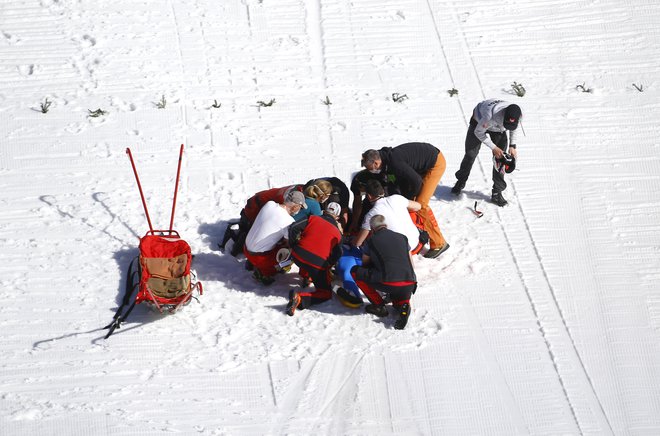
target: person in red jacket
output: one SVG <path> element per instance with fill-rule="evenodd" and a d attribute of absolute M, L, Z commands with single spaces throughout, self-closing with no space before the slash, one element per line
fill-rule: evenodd
<path fill-rule="evenodd" d="M 315 291 L 297 291 L 293 288 L 289 294 L 289 301 L 286 308 L 286 312 L 289 316 L 293 316 L 296 309 L 304 309 L 312 305 L 327 301 L 332 298 L 332 287 L 330 270 L 341 256 L 342 252 L 341 244 L 342 236 L 338 223 L 341 213 L 341 206 L 335 202 L 329 203 L 321 216 L 311 216 L 306 220 L 291 225 L 289 232 L 289 244 L 291 248 L 291 257 L 293 261 L 299 268 L 303 278 L 310 277 L 314 285 Z"/>

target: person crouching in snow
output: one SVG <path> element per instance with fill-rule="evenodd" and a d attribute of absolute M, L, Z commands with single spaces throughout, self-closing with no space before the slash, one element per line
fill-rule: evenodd
<path fill-rule="evenodd" d="M 285 196 L 283 204 L 272 201 L 268 201 L 260 210 L 245 239 L 244 254 L 254 268 L 254 277 L 264 285 L 271 285 L 274 281 L 274 276 L 278 271 L 276 267 L 278 263 L 277 256 L 278 250 L 287 244 L 289 226 L 294 222 L 293 215 L 299 212 L 301 208 L 307 207 L 303 193 L 299 191 L 289 191 Z"/>
<path fill-rule="evenodd" d="M 332 202 L 327 205 L 322 216 L 311 216 L 306 220 L 293 224 L 289 231 L 289 242 L 291 249 L 291 258 L 298 267 L 303 278 L 310 277 L 316 291 L 297 291 L 293 288 L 289 294 L 289 301 L 286 307 L 286 312 L 289 316 L 293 316 L 296 309 L 304 309 L 312 305 L 322 303 L 332 298 L 332 278 L 330 270 L 342 254 L 341 242 L 342 236 L 338 223 L 341 213 L 341 208 L 338 203 Z"/>
<path fill-rule="evenodd" d="M 362 266 L 352 267 L 351 274 L 359 287 L 372 304 L 365 306 L 365 311 L 380 317 L 385 317 L 389 314 L 382 297 L 378 291 L 389 294 L 393 306 L 399 311 L 399 316 L 394 325 L 394 329 L 404 329 L 408 321 L 411 309 L 410 300 L 417 287 L 417 280 L 413 267 L 407 239 L 404 235 L 388 230 L 385 218 L 381 215 L 374 215 L 370 220 L 370 224 L 373 234 L 363 246 L 363 253 Z"/>
<path fill-rule="evenodd" d="M 337 292 L 340 302 L 349 308 L 358 308 L 362 303 L 360 291 L 351 274 L 353 266 L 362 264 L 362 252 L 360 247 L 368 237 L 371 229 L 370 224 L 371 216 L 382 215 L 388 224 L 388 229 L 406 236 L 411 254 L 418 254 L 428 241 L 428 233 L 417 227 L 412 218 L 421 208 L 420 204 L 397 194 L 386 196 L 384 188 L 378 180 L 371 179 L 366 182 L 366 197 L 370 204 L 369 209 L 364 218 L 359 232 L 353 239 L 353 245 L 348 248 L 344 247 L 344 253 L 337 264 L 337 272 L 343 279 L 343 289 L 349 292 L 345 294 Z"/>
<path fill-rule="evenodd" d="M 335 202 L 341 206 L 341 214 L 340 223 L 345 230 L 346 228 L 349 216 L 349 212 L 350 192 L 348 187 L 337 177 L 330 176 L 328 177 L 322 177 L 311 180 L 306 184 L 306 189 L 311 183 L 321 188 L 324 192 L 328 192 L 328 187 L 330 192 L 321 203 L 322 208 L 325 208 L 328 203 Z"/>
<path fill-rule="evenodd" d="M 260 191 L 255 194 L 248 199 L 244 207 L 240 212 L 240 218 L 238 223 L 231 223 L 227 226 L 220 248 L 224 251 L 226 244 L 230 239 L 234 241 L 231 251 L 231 256 L 238 257 L 244 250 L 244 246 L 246 237 L 262 207 L 269 201 L 273 201 L 282 204 L 287 194 L 292 191 L 302 191 L 303 185 L 291 185 L 288 186 Z M 238 230 L 232 229 L 234 224 L 238 224 Z"/>
<path fill-rule="evenodd" d="M 313 215 L 320 216 L 322 215 L 322 203 L 327 200 L 332 191 L 332 187 L 329 182 L 319 181 L 318 182 L 305 185 L 302 191 L 305 197 L 307 208 L 302 210 L 293 217 L 296 222 L 302 221 Z"/>
<path fill-rule="evenodd" d="M 384 190 L 381 184 L 376 180 L 370 180 L 367 184 L 366 192 L 369 201 L 372 205 L 369 211 L 365 216 L 359 232 L 355 238 L 354 245 L 360 247 L 368 237 L 370 233 L 370 219 L 376 215 L 383 215 L 388 225 L 388 229 L 406 236 L 411 254 L 418 254 L 428 240 L 428 235 L 425 231 L 423 235 L 413 221 L 411 217 L 411 212 L 418 212 L 421 208 L 421 204 L 397 194 L 385 197 Z"/>
<path fill-rule="evenodd" d="M 496 99 L 489 99 L 481 102 L 474 108 L 465 140 L 465 153 L 459 169 L 455 174 L 457 181 L 451 191 L 454 195 L 459 195 L 465 186 L 482 143 L 491 148 L 494 159 L 498 160 L 502 159 L 506 151 L 515 159 L 517 155 L 517 128 L 522 115 L 520 107 L 505 101 Z M 503 173 L 494 168 L 492 172 L 493 184 L 491 202 L 501 207 L 508 203 L 501 194 L 507 187 Z M 507 130 L 510 134 L 507 139 Z"/>

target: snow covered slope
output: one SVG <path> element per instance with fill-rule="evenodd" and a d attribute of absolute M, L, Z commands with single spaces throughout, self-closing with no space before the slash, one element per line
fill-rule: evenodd
<path fill-rule="evenodd" d="M 660 147 L 657 130 L 660 117 L 660 4 L 654 1 L 588 0 L 503 1 L 377 0 L 175 0 L 144 2 L 124 0 L 6 0 L 0 3 L 0 346 L 0 435 L 8 435 L 247 434 L 604 435 L 656 435 L 660 433 Z M 284 314 L 287 293 L 297 275 L 280 276 L 272 287 L 259 287 L 239 262 L 215 248 L 229 219 L 235 218 L 247 198 L 258 190 L 335 174 L 348 183 L 363 150 L 410 141 L 431 142 L 442 150 L 449 165 L 431 205 L 452 248 L 435 261 L 421 258 L 416 263 L 420 286 L 412 301 L 413 313 L 405 331 L 333 301 L 290 317 Z M 175 226 L 196 254 L 194 266 L 205 286 L 205 295 L 176 315 L 163 316 L 141 305 L 109 340 L 101 339 L 122 297 L 126 269 L 147 226 L 125 149 L 132 147 L 155 227 L 168 226 L 179 144 L 186 144 Z M 519 147 L 518 170 L 509 178 L 508 207 L 497 208 L 486 201 L 490 193 L 490 154 L 483 150 L 461 199 L 450 195 L 472 107 L 490 96 L 514 101 L 523 108 L 525 136 Z M 469 210 L 476 200 L 485 215 L 478 220 Z M 513 95 L 513 82 L 524 85 L 525 97 Z M 52 104 L 46 114 L 39 107 L 48 99 Z M 88 116 L 98 108 L 108 113 L 99 117 Z M 408 97 L 397 104 L 392 94 Z"/>

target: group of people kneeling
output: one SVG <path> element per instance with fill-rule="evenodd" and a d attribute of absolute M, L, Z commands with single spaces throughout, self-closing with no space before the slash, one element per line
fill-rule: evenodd
<path fill-rule="evenodd" d="M 449 248 L 428 203 L 445 169 L 445 160 L 440 150 L 428 143 L 407 143 L 394 148 L 386 147 L 379 150 L 368 150 L 361 156 L 363 169 L 353 176 L 350 189 L 337 177 L 313 179 L 303 185 L 295 185 L 261 191 L 248 199 L 238 221 L 228 226 L 221 248 L 230 240 L 234 241 L 231 251 L 233 256 L 245 255 L 247 268 L 253 271 L 254 278 L 265 285 L 272 284 L 277 274 L 287 272 L 293 263 L 298 267 L 302 282 L 300 288 L 290 290 L 286 313 L 292 316 L 298 310 L 327 301 L 335 293 L 344 305 L 355 308 L 362 305 L 362 294 L 371 302 L 364 307 L 367 312 L 383 318 L 389 315 L 385 304 L 390 301 L 398 315 L 393 327 L 400 329 L 405 328 L 410 312 L 410 298 L 418 286 L 411 256 L 420 254 L 433 259 Z M 332 286 L 334 276 L 342 280 L 342 286 Z M 351 190 L 353 194 L 353 207 L 349 206 Z"/>

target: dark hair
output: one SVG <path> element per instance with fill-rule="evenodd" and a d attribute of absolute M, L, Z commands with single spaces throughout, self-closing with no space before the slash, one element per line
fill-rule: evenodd
<path fill-rule="evenodd" d="M 381 160 L 380 154 L 378 150 L 370 149 L 366 151 L 362 154 L 362 156 L 361 165 L 364 166 L 377 160 Z"/>
<path fill-rule="evenodd" d="M 340 197 L 338 194 L 334 193 L 328 197 L 328 198 L 326 202 L 328 204 L 331 202 L 335 202 L 341 204 Z"/>
<path fill-rule="evenodd" d="M 378 180 L 374 179 L 369 179 L 366 184 L 366 188 L 365 190 L 367 194 L 373 197 L 381 197 L 385 195 L 384 189 L 382 185 Z"/>

